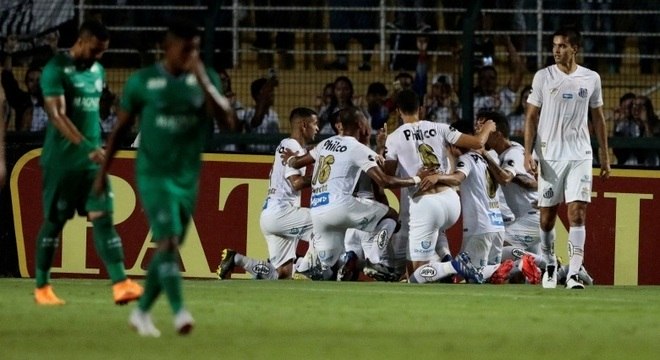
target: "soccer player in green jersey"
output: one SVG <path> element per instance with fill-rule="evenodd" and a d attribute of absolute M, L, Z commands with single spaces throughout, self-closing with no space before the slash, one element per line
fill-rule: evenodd
<path fill-rule="evenodd" d="M 87 216 L 93 225 L 93 233 L 96 250 L 103 262 L 113 284 L 114 303 L 124 304 L 140 297 L 143 291 L 142 287 L 126 277 L 121 239 L 116 232 L 112 220 L 113 205 L 112 200 L 113 196 L 109 188 L 97 195 L 90 192 L 99 166 L 105 157 L 101 144 L 99 102 L 105 79 L 105 69 L 97 61 L 108 47 L 109 37 L 106 29 L 100 22 L 88 21 L 81 25 L 78 38 L 68 52 L 55 55 L 47 64 L 43 70 L 40 83 L 44 97 L 44 106 L 49 115 L 49 120 L 40 163 L 43 171 L 43 205 L 44 221 L 37 238 L 35 302 L 41 305 L 61 305 L 65 302 L 55 295 L 49 282 L 50 272 L 54 255 L 59 243 L 59 236 L 67 220 L 73 217 L 75 212 Z"/>
<path fill-rule="evenodd" d="M 181 278 L 178 261 L 178 250 L 194 210 L 198 192 L 202 150 L 208 131 L 212 129 L 210 119 L 214 117 L 222 129 L 234 130 L 235 120 L 228 100 L 217 91 L 221 88 L 219 77 L 216 72 L 205 68 L 199 58 L 200 37 L 195 27 L 184 23 L 170 25 L 163 42 L 164 56 L 162 61 L 132 74 L 125 85 L 118 115 L 118 124 L 108 140 L 108 156 L 97 178 L 93 189 L 100 192 L 104 189 L 108 171 L 113 157 L 117 150 L 118 142 L 139 116 L 139 129 L 141 138 L 136 161 L 137 184 L 142 203 L 152 231 L 154 241 L 158 243 L 157 250 L 148 266 L 145 285 L 145 292 L 129 319 L 129 323 L 140 335 L 158 337 L 160 333 L 151 320 L 150 311 L 161 291 L 165 292 L 174 315 L 174 328 L 180 334 L 190 333 L 194 323 L 192 316 L 184 307 L 181 286 Z"/>

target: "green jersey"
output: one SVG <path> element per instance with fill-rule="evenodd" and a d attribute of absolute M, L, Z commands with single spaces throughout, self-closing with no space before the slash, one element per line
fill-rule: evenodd
<path fill-rule="evenodd" d="M 93 145 L 101 146 L 101 133 L 99 107 L 99 102 L 105 81 L 105 71 L 102 65 L 96 62 L 89 68 L 79 68 L 68 53 L 62 53 L 55 56 L 47 63 L 42 72 L 40 83 L 44 97 L 60 96 L 64 95 L 66 106 L 66 115 L 85 138 Z M 41 161 L 43 167 L 57 167 L 61 169 L 95 169 L 99 166 L 89 159 L 89 149 L 80 146 L 72 143 L 67 139 L 49 122 L 46 133 Z"/>
<path fill-rule="evenodd" d="M 196 190 L 201 163 L 201 155 L 210 125 L 205 106 L 205 95 L 193 73 L 184 73 L 176 77 L 170 74 L 159 63 L 138 71 L 130 76 L 125 86 L 120 106 L 126 112 L 137 114 L 139 121 L 140 140 L 138 151 L 136 170 L 138 181 L 142 178 L 172 178 L 179 189 Z M 218 74 L 207 68 L 211 82 L 221 90 Z"/>

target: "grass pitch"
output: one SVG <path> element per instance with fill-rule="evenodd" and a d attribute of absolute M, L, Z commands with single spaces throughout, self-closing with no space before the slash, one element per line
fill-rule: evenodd
<path fill-rule="evenodd" d="M 33 279 L 0 279 L 0 359 L 373 359 L 607 359 L 657 359 L 660 349 L 660 287 L 620 287 L 592 286 L 583 291 L 545 290 L 537 286 L 513 285 L 420 285 L 381 283 L 336 283 L 332 282 L 231 280 L 227 281 L 184 280 L 185 303 L 197 321 L 191 336 L 182 337 L 175 334 L 170 311 L 165 298 L 161 297 L 154 309 L 154 319 L 162 334 L 161 339 L 141 338 L 127 326 L 127 318 L 134 305 L 123 307 L 112 305 L 109 281 L 56 279 L 52 282 L 58 295 L 68 301 L 65 306 L 50 308 L 37 307 L 32 301 Z"/>

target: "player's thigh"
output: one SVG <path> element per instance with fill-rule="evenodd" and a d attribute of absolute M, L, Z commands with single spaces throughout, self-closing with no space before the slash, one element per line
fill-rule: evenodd
<path fill-rule="evenodd" d="M 473 265 L 479 267 L 487 265 L 491 244 L 491 240 L 488 235 L 488 232 L 483 234 L 477 234 L 466 237 L 464 237 L 461 248 L 461 251 L 467 253 L 470 258 Z"/>
<path fill-rule="evenodd" d="M 144 189 L 140 191 L 141 201 L 152 232 L 152 236 L 155 241 L 172 238 L 177 238 L 182 242 L 185 229 L 188 224 L 191 214 L 185 210 L 179 197 L 172 192 L 162 188 L 152 188 L 150 189 Z"/>
<path fill-rule="evenodd" d="M 560 204 L 564 198 L 565 185 L 569 169 L 567 161 L 540 161 L 538 180 L 538 188 L 539 194 L 538 207 L 551 207 Z"/>
<path fill-rule="evenodd" d="M 439 194 L 425 195 L 412 199 L 410 206 L 409 237 L 409 258 L 413 261 L 429 261 L 437 257 L 435 250 L 439 232 L 447 228 L 457 221 L 460 214 L 460 202 L 455 192 L 451 191 L 451 193 L 445 194 L 441 193 Z"/>
<path fill-rule="evenodd" d="M 77 210 L 84 215 L 84 205 L 92 184 L 85 180 L 85 171 L 76 171 L 48 168 L 43 168 L 43 174 L 42 203 L 45 218 L 55 222 L 63 222 L 72 217 Z"/>
<path fill-rule="evenodd" d="M 107 185 L 100 195 L 95 193 L 90 189 L 88 194 L 85 205 L 85 211 L 88 213 L 92 212 L 113 213 L 114 209 L 114 194 L 112 190 L 109 180 L 106 183 Z M 86 177 L 88 177 L 89 184 L 93 184 L 94 180 L 96 176 L 96 171 L 91 171 L 86 173 Z"/>
<path fill-rule="evenodd" d="M 298 242 L 297 239 L 285 238 L 271 234 L 264 234 L 268 249 L 270 263 L 276 268 L 280 267 L 290 260 L 295 259 L 296 255 L 296 250 Z"/>
<path fill-rule="evenodd" d="M 565 199 L 567 203 L 578 201 L 589 203 L 591 201 L 592 179 L 592 169 L 591 160 L 582 160 L 580 161 L 571 161 L 569 165 L 569 170 L 566 178 Z"/>
<path fill-rule="evenodd" d="M 505 240 L 515 247 L 518 247 L 528 251 L 532 248 L 540 244 L 539 219 L 538 213 L 530 214 L 520 217 L 510 224 L 506 225 Z"/>
<path fill-rule="evenodd" d="M 313 228 L 311 215 L 308 208 L 290 206 L 276 210 L 263 211 L 260 217 L 260 226 L 261 230 L 264 235 L 270 234 L 296 241 L 300 239 L 309 241 L 311 237 Z"/>
<path fill-rule="evenodd" d="M 347 225 L 351 224 L 354 226 L 347 226 L 368 232 L 373 232 L 379 222 L 389 211 L 389 207 L 374 200 L 362 198 L 353 198 L 344 209 L 349 222 Z"/>

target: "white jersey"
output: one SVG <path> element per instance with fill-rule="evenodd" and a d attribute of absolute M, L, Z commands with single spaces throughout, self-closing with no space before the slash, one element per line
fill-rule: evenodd
<path fill-rule="evenodd" d="M 456 143 L 462 134 L 458 131 L 446 124 L 438 123 L 424 120 L 412 123 L 405 123 L 400 126 L 391 134 L 387 137 L 386 144 L 386 160 L 393 160 L 399 163 L 398 170 L 401 177 L 410 177 L 415 176 L 422 167 L 436 167 L 442 172 L 447 172 L 447 164 L 446 145 Z M 416 190 L 411 189 L 409 193 L 414 194 Z"/>
<path fill-rule="evenodd" d="M 285 148 L 289 149 L 297 155 L 302 155 L 306 153 L 306 149 L 302 147 L 298 141 L 292 138 L 285 138 L 279 144 L 275 153 L 275 157 L 270 174 L 268 194 L 264 206 L 264 210 L 268 209 L 268 204 L 282 203 L 286 203 L 293 206 L 300 206 L 300 192 L 293 189 L 289 181 L 287 180 L 289 176 L 296 175 L 305 176 L 305 168 L 295 169 L 283 164 L 280 155 L 283 154 Z"/>
<path fill-rule="evenodd" d="M 514 183 L 509 183 L 501 188 L 509 208 L 516 218 L 520 218 L 530 213 L 538 211 L 532 205 L 538 201 L 538 192 L 535 190 L 528 189 Z M 515 176 L 520 175 L 531 177 L 524 167 L 524 147 L 516 142 L 511 142 L 511 146 L 500 154 L 499 153 L 500 167 L 509 172 Z"/>
<path fill-rule="evenodd" d="M 579 65 L 572 74 L 566 74 L 560 70 L 556 64 L 537 71 L 533 79 L 531 92 L 528 98 L 528 103 L 541 108 L 535 144 L 535 150 L 540 160 L 589 160 L 593 158 L 587 118 L 589 107 L 595 108 L 603 105 L 600 75 L 595 72 Z"/>
<path fill-rule="evenodd" d="M 373 167 L 378 166 L 376 161 L 377 157 L 376 153 L 353 137 L 337 135 L 320 142 L 309 154 L 315 159 L 314 173 L 312 179 L 312 195 L 310 207 L 314 210 L 326 209 L 332 207 L 340 206 L 353 198 L 353 194 L 358 180 L 362 172 L 366 172 Z"/>
<path fill-rule="evenodd" d="M 475 152 L 469 151 L 458 158 L 456 166 L 456 171 L 462 172 L 466 177 L 460 186 L 460 195 L 463 218 L 463 238 L 492 232 L 505 231 L 497 194 L 497 184 L 491 177 L 487 169 L 487 163 L 482 156 Z"/>

